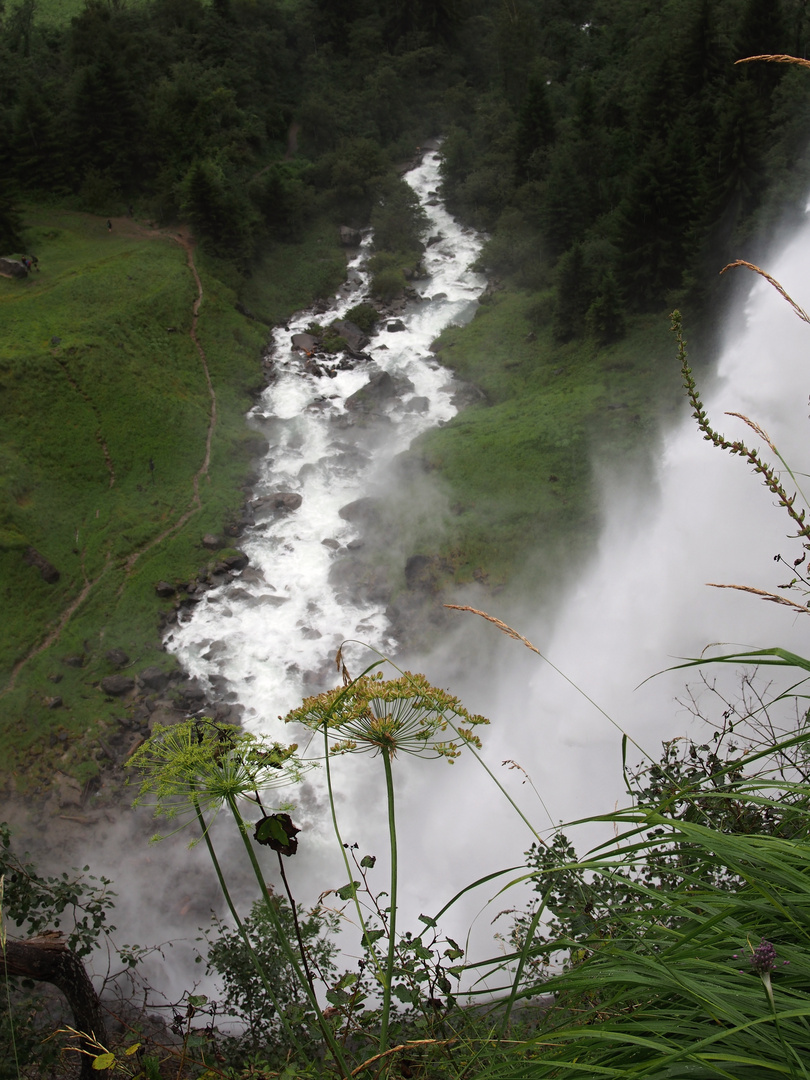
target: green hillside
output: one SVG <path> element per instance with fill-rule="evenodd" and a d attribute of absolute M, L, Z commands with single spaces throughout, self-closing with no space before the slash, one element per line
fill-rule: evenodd
<path fill-rule="evenodd" d="M 24 211 L 25 237 L 41 268 L 24 282 L 0 277 L 0 316 L 4 345 L 0 359 L 0 454 L 4 463 L 0 525 L 0 572 L 4 595 L 4 616 L 0 638 L 3 726 L 0 736 L 7 782 L 18 772 L 31 784 L 47 777 L 52 740 L 56 734 L 69 751 L 62 768 L 85 780 L 99 768 L 93 752 L 99 727 L 117 708 L 98 688 L 98 679 L 116 670 L 105 658 L 110 648 L 124 649 L 134 666 L 171 663 L 159 647 L 158 616 L 167 603 L 156 598 L 155 584 L 162 579 L 187 581 L 213 564 L 216 554 L 200 547 L 205 533 L 220 535 L 241 502 L 241 484 L 257 446 L 243 419 L 252 392 L 262 384 L 259 357 L 267 328 L 236 313 L 234 293 L 204 256 L 194 252 L 204 290 L 196 332 L 207 366 L 216 406 L 215 423 L 203 359 L 190 334 L 197 286 L 178 236 L 117 218 L 109 232 L 104 219 L 63 210 L 32 206 Z M 53 584 L 25 557 L 32 549 L 59 573 Z M 338 251 L 332 267 L 339 271 L 343 261 Z M 63 699 L 60 708 L 47 706 L 54 697 Z"/>
<path fill-rule="evenodd" d="M 403 5 L 385 1 L 278 3 L 273 0 L 150 0 L 125 6 L 88 0 L 70 20 L 51 4 L 9 3 L 0 15 L 0 245 L 5 253 L 35 252 L 41 269 L 23 282 L 0 278 L 2 401 L 0 563 L 7 607 L 0 644 L 4 720 L 0 736 L 14 771 L 42 775 L 52 739 L 87 732 L 63 766 L 84 776 L 97 770 L 90 731 L 116 708 L 98 689 L 110 647 L 124 648 L 134 664 L 168 663 L 158 646 L 156 580 L 191 580 L 215 557 L 199 544 L 236 510 L 252 450 L 241 416 L 260 377 L 258 357 L 270 325 L 334 287 L 343 269 L 336 228 L 374 222 L 379 237 L 376 288 L 390 296 L 419 257 L 418 218 L 397 172 L 426 137 L 443 133 L 443 194 L 451 210 L 489 235 L 480 262 L 492 281 L 491 295 L 469 327 L 443 335 L 440 358 L 484 393 L 478 403 L 418 443 L 389 514 L 392 529 L 420 503 L 413 476 L 426 469 L 446 497 L 445 521 L 419 520 L 420 544 L 437 590 L 472 581 L 507 587 L 533 550 L 536 574 L 559 578 L 557 556 L 587 551 L 597 527 L 592 459 L 647 453 L 661 413 L 674 407 L 677 379 L 667 332 L 669 310 L 678 304 L 707 341 L 718 267 L 730 257 L 755 257 L 763 227 L 797 205 L 810 176 L 806 134 L 810 99 L 804 72 L 775 64 L 734 66 L 740 55 L 802 51 L 808 38 L 808 14 L 797 0 L 670 0 L 666 3 L 534 0 Z M 198 330 L 217 402 L 216 425 L 201 357 L 189 331 L 197 286 L 177 234 L 192 235 L 204 292 Z M 396 589 L 405 589 L 404 565 L 389 567 Z"/>

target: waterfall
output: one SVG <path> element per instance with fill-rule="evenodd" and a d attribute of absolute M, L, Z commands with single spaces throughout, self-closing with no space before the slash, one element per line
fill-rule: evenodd
<path fill-rule="evenodd" d="M 802 553 L 791 522 L 749 464 L 707 442 L 685 407 L 682 419 L 664 435 L 653 485 L 616 474 L 602 476 L 604 525 L 595 555 L 566 598 L 550 634 L 527 609 L 519 629 L 542 642 L 545 655 L 572 681 L 568 682 L 537 657 L 514 659 L 515 643 L 509 642 L 510 662 L 523 673 L 518 695 L 514 679 L 500 679 L 484 706 L 502 722 L 493 728 L 492 760 L 515 759 L 527 770 L 545 805 L 541 806 L 525 784 L 512 786 L 536 822 L 550 824 L 605 812 L 627 801 L 622 779 L 621 732 L 628 734 L 627 766 L 660 758 L 662 741 L 686 735 L 704 743 L 711 733 L 693 714 L 692 700 L 714 720 L 719 720 L 724 706 L 701 680 L 701 670 L 730 703 L 740 694 L 742 666 L 666 671 L 710 647 L 713 656 L 775 645 L 808 656 L 810 621 L 801 614 L 745 592 L 707 584 L 750 586 L 775 593 L 791 576 L 790 568 L 773 560 L 779 553 L 790 563 Z M 701 395 L 714 428 L 761 451 L 764 458 L 779 467 L 774 452 L 735 412 L 760 425 L 796 474 L 808 468 L 807 439 L 810 331 L 771 284 L 741 267 L 732 272 L 750 275 L 751 290 L 729 315 L 715 377 L 704 374 Z M 810 302 L 807 280 L 810 221 L 764 267 L 802 307 Z M 767 670 L 758 679 L 763 692 L 775 675 Z M 789 494 L 796 484 L 780 469 Z M 800 592 L 782 594 L 802 603 Z M 517 857 L 524 836 L 511 847 Z M 671 363 L 678 364 L 674 339 Z"/>

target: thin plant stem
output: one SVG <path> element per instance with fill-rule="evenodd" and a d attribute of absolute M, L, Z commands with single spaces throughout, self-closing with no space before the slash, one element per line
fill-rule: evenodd
<path fill-rule="evenodd" d="M 266 884 L 253 847 L 246 833 L 243 820 L 233 797 L 228 797 L 228 804 L 232 812 L 254 873 L 259 884 L 264 904 L 276 931 L 281 949 L 297 980 L 304 992 L 315 1015 L 317 1024 L 325 1041 L 332 1053 L 342 1077 L 348 1077 L 350 1072 L 342 1050 L 323 1014 L 314 992 L 304 974 L 289 943 L 278 913 L 268 892 Z"/>
<path fill-rule="evenodd" d="M 9 1024 L 16 1075 L 21 1076 L 12 1009 L 10 987 L 10 981 L 7 975 L 5 979 Z M 6 934 L 3 905 L 5 874 L 0 879 L 0 950 L 5 966 L 6 946 Z"/>
<path fill-rule="evenodd" d="M 214 867 L 222 892 L 235 923 L 249 953 L 264 988 L 273 1003 L 274 1007 L 287 1036 L 299 1051 L 303 1051 L 301 1044 L 287 1020 L 255 950 L 242 920 L 233 902 L 223 873 L 210 837 L 209 830 L 198 802 L 195 798 L 193 803 L 206 845 Z"/>
<path fill-rule="evenodd" d="M 533 916 L 527 932 L 526 939 L 521 950 L 520 957 L 515 973 L 505 1010 L 501 1028 L 501 1037 L 505 1036 L 522 977 L 524 968 L 535 933 L 545 908 L 545 899 L 539 905 Z"/>
<path fill-rule="evenodd" d="M 397 880 L 398 867 L 394 785 L 390 754 L 384 750 L 382 754 L 385 772 L 387 799 L 391 872 L 390 879 L 388 943 L 385 978 L 383 986 L 383 1002 L 380 1031 L 379 1053 L 384 1054 L 387 1048 L 396 942 L 397 890 L 398 885 Z"/>
<path fill-rule="evenodd" d="M 344 844 L 338 822 L 332 782 L 328 741 L 328 729 L 326 723 L 323 724 L 324 729 L 325 751 L 324 755 L 328 794 L 333 827 L 347 874 L 349 882 L 353 882 L 353 871 L 347 855 L 347 845 Z M 363 942 L 368 942 L 367 927 L 356 891 L 352 889 L 352 897 L 363 937 Z M 384 976 L 373 947 L 369 944 L 368 951 L 375 968 L 378 979 L 382 984 Z"/>
<path fill-rule="evenodd" d="M 778 1016 L 770 976 L 770 972 L 764 972 L 760 977 L 769 1002 L 777 1033 L 785 1057 L 785 1061 L 790 1073 L 791 1078 L 796 1076 L 793 1064 L 793 1059 L 785 1043 Z M 806 1071 L 802 1068 L 803 1073 L 806 1077 Z"/>
<path fill-rule="evenodd" d="M 535 838 L 541 845 L 546 846 L 546 842 L 542 838 L 530 821 L 504 787 L 476 749 L 471 743 L 467 743 L 467 747 L 479 764 L 489 776 Z M 541 802 L 553 826 L 553 821 L 541 797 Z M 456 726 L 449 720 L 449 726 L 459 735 Z"/>
<path fill-rule="evenodd" d="M 297 911 L 296 903 L 291 891 L 284 867 L 282 853 L 277 851 L 280 873 L 290 905 L 293 922 L 297 941 L 308 984 L 313 995 L 315 994 L 315 990 L 314 983 L 308 962 L 306 950 L 300 928 Z"/>

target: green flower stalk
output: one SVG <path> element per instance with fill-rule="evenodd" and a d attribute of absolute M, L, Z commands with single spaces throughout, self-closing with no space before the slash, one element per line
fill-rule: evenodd
<path fill-rule="evenodd" d="M 332 753 L 367 752 L 382 754 L 391 760 L 400 753 L 431 757 L 442 757 L 451 763 L 459 756 L 463 744 L 481 748 L 481 741 L 471 728 L 489 722 L 485 717 L 470 714 L 456 697 L 431 685 L 423 675 L 404 672 L 399 678 L 385 681 L 381 672 L 371 675 L 363 675 L 348 684 L 307 699 L 285 717 L 285 722 L 297 722 L 310 728 L 340 736 L 330 748 Z M 456 738 L 443 738 L 449 727 Z"/>
<path fill-rule="evenodd" d="M 330 754 L 360 753 L 367 752 L 382 756 L 386 783 L 391 871 L 387 958 L 384 971 L 377 970 L 383 989 L 379 1053 L 387 1051 L 396 943 L 398 868 L 395 796 L 392 763 L 399 753 L 443 759 L 452 764 L 465 744 L 480 749 L 482 743 L 472 728 L 488 722 L 484 717 L 470 714 L 455 696 L 431 685 L 423 675 L 405 672 L 398 678 L 387 681 L 379 673 L 363 675 L 345 685 L 307 699 L 285 717 L 285 722 L 296 722 L 323 732 Z M 358 915 L 365 932 L 365 926 L 356 896 Z M 447 738 L 448 727 L 455 738 Z"/>
<path fill-rule="evenodd" d="M 270 917 L 277 931 L 281 949 L 307 998 L 341 1075 L 347 1078 L 349 1071 L 344 1056 L 323 1016 L 313 989 L 302 973 L 268 893 L 259 864 L 247 834 L 249 826 L 240 812 L 239 803 L 248 800 L 267 814 L 260 795 L 266 790 L 297 783 L 308 766 L 294 755 L 298 745 L 283 746 L 240 731 L 234 727 L 203 719 L 166 727 L 157 726 L 154 734 L 131 758 L 126 765 L 141 772 L 141 786 L 135 804 L 149 802 L 156 815 L 172 819 L 182 815 L 197 821 L 209 851 L 226 902 L 247 947 L 264 987 L 274 1002 L 280 1020 L 293 1046 L 300 1044 L 276 1000 L 260 960 L 251 944 L 233 901 L 211 840 L 209 823 L 204 816 L 208 811 L 214 814 L 225 804 L 230 810 L 244 845 Z"/>
<path fill-rule="evenodd" d="M 205 719 L 188 721 L 167 727 L 157 725 L 153 734 L 125 764 L 141 773 L 140 789 L 134 805 L 151 805 L 155 815 L 168 818 L 188 817 L 189 821 L 198 820 L 198 812 L 215 814 L 224 804 L 247 799 L 256 804 L 264 791 L 298 783 L 306 769 L 311 767 L 296 757 L 297 744 L 285 746 L 240 731 L 234 727 Z"/>

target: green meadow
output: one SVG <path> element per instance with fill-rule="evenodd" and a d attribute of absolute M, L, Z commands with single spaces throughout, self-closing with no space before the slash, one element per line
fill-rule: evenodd
<path fill-rule="evenodd" d="M 162 579 L 183 582 L 207 570 L 215 556 L 199 543 L 206 533 L 219 534 L 242 501 L 241 487 L 258 444 L 243 420 L 253 392 L 261 386 L 260 356 L 268 328 L 237 313 L 234 289 L 223 282 L 224 268 L 196 253 L 203 290 L 197 333 L 207 361 L 217 405 L 209 463 L 202 473 L 212 405 L 202 360 L 189 334 L 197 288 L 182 247 L 174 240 L 124 223 L 108 232 L 105 219 L 46 207 L 30 207 L 25 214 L 26 241 L 42 268 L 23 282 L 0 277 L 0 462 L 0 564 L 4 617 L 0 626 L 1 750 L 8 776 L 24 776 L 26 786 L 47 781 L 55 738 L 65 746 L 60 768 L 86 780 L 98 770 L 92 749 L 101 726 L 122 708 L 99 691 L 98 680 L 112 672 L 106 651 L 122 647 L 132 660 L 130 674 L 151 663 L 171 664 L 159 645 L 158 620 L 168 602 L 157 599 L 154 583 Z M 59 571 L 59 581 L 51 585 L 22 557 L 31 547 Z M 333 276 L 343 265 L 335 243 L 327 258 Z M 48 699 L 59 695 L 63 707 L 48 708 Z"/>
<path fill-rule="evenodd" d="M 525 293 L 505 291 L 480 309 L 471 325 L 446 329 L 438 343 L 440 361 L 483 392 L 484 398 L 416 441 L 410 453 L 430 475 L 439 478 L 450 508 L 440 526 L 422 532 L 422 537 L 439 548 L 456 584 L 478 579 L 500 587 L 526 568 L 538 585 L 559 577 L 560 567 L 588 551 L 598 533 L 600 510 L 598 483 L 600 465 L 649 462 L 663 415 L 679 406 L 679 381 L 667 319 L 663 316 L 636 317 L 623 341 L 604 348 L 585 338 L 563 345 L 555 342 L 548 327 L 536 327 L 529 318 L 537 299 Z"/>

